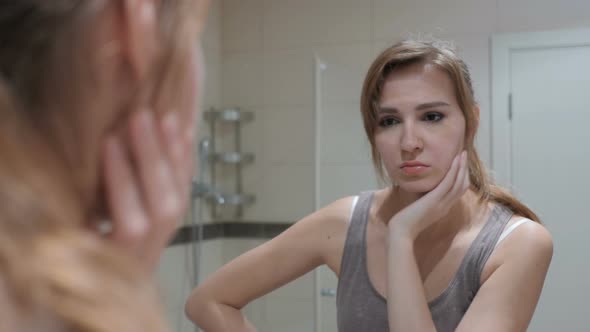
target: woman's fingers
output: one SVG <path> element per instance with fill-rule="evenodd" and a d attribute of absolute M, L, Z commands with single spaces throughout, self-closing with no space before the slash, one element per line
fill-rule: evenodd
<path fill-rule="evenodd" d="M 459 169 L 455 180 L 451 189 L 446 197 L 447 204 L 451 204 L 457 199 L 461 197 L 465 192 L 464 185 L 465 179 L 468 174 L 467 159 L 467 154 L 464 150 L 459 156 L 460 160 L 459 165 Z"/>
<path fill-rule="evenodd" d="M 106 139 L 104 150 L 104 182 L 106 199 L 113 229 L 107 236 L 118 245 L 140 259 L 145 268 L 153 269 L 157 263 L 161 253 L 169 241 L 184 214 L 188 201 L 192 170 L 193 140 L 186 130 L 195 130 L 179 124 L 177 114 L 171 113 L 157 121 L 151 111 L 141 111 L 131 115 L 129 122 L 129 139 L 124 146 L 120 138 L 113 136 Z"/>
<path fill-rule="evenodd" d="M 188 194 L 191 187 L 191 181 L 193 176 L 196 171 L 194 168 L 195 166 L 195 151 L 196 137 L 197 127 L 199 123 L 198 118 L 198 112 L 190 112 L 187 120 L 187 126 L 183 128 L 181 133 L 184 144 L 185 150 L 184 154 L 185 156 L 184 171 L 186 182 L 185 181 L 186 187 Z"/>
<path fill-rule="evenodd" d="M 130 128 L 130 144 L 138 175 L 145 206 L 154 222 L 168 222 L 176 218 L 180 209 L 180 202 L 176 188 L 176 180 L 165 151 L 164 153 L 161 140 L 154 115 L 148 111 L 142 111 L 132 116 Z"/>
<path fill-rule="evenodd" d="M 104 180 L 106 199 L 110 213 L 112 230 L 108 235 L 114 242 L 126 249 L 134 251 L 140 246 L 149 226 L 146 212 L 142 203 L 142 196 L 136 181 L 129 157 L 126 153 L 119 139 L 113 136 L 107 138 L 104 148 L 103 158 L 104 166 L 103 168 L 104 172 L 103 176 Z"/>
<path fill-rule="evenodd" d="M 182 164 L 179 171 L 181 177 L 181 181 L 179 189 L 179 193 L 181 194 L 181 201 L 187 206 L 191 198 L 191 194 L 193 174 L 195 174 L 194 163 L 195 154 L 194 149 L 194 140 L 190 141 L 183 141 L 183 155 Z"/>
<path fill-rule="evenodd" d="M 192 179 L 195 172 L 194 166 L 195 156 L 195 150 L 194 150 L 196 141 L 195 136 L 197 123 L 196 118 L 196 112 L 189 116 L 187 126 L 180 131 L 180 140 L 182 143 L 183 149 L 183 160 L 180 174 L 184 177 L 181 183 L 184 187 L 181 192 L 186 194 L 186 200 L 187 204 L 190 196 L 190 190 L 192 187 Z"/>
<path fill-rule="evenodd" d="M 438 186 L 426 195 L 396 214 L 393 218 L 397 218 L 396 222 L 389 224 L 396 225 L 399 232 L 399 227 L 403 227 L 405 233 L 413 239 L 427 227 L 438 220 L 443 216 L 447 214 L 451 206 L 460 198 L 467 188 L 469 183 L 468 165 L 466 152 L 462 152 L 455 157 L 448 172 Z"/>
<path fill-rule="evenodd" d="M 454 158 L 450 168 L 445 176 L 435 189 L 431 191 L 435 199 L 440 201 L 444 200 L 452 189 L 456 181 L 458 172 L 459 172 L 461 161 L 461 153 Z"/>
<path fill-rule="evenodd" d="M 195 125 L 192 121 L 184 125 L 187 127 L 181 128 L 177 112 L 168 112 L 163 118 L 161 122 L 161 126 L 164 147 L 167 152 L 168 158 L 175 182 L 175 188 L 180 202 L 181 212 L 184 211 L 189 201 L 193 168 L 193 163 L 194 155 L 193 151 L 194 143 L 193 134 Z M 191 134 L 186 133 L 190 130 Z"/>
<path fill-rule="evenodd" d="M 184 187 L 184 182 L 186 182 L 186 174 L 185 165 L 186 163 L 185 144 L 180 133 L 180 127 L 177 112 L 167 112 L 160 122 L 160 127 L 163 139 L 163 145 L 167 155 L 169 164 L 170 166 L 177 190 Z"/>

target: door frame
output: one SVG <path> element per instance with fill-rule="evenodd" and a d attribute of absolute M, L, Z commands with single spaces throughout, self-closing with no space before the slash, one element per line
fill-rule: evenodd
<path fill-rule="evenodd" d="M 491 75 L 492 79 L 491 90 L 491 162 L 494 178 L 498 184 L 502 185 L 512 190 L 512 170 L 511 121 L 509 115 L 511 111 L 511 54 L 516 51 L 528 49 L 586 46 L 590 46 L 590 28 L 575 29 L 501 34 L 496 34 L 491 37 Z"/>

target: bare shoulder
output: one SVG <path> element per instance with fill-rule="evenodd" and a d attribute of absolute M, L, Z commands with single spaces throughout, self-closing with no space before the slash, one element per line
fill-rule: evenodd
<path fill-rule="evenodd" d="M 347 225 L 353 201 L 356 196 L 350 196 L 341 198 L 325 206 L 296 222 L 292 227 L 300 227 L 313 228 L 316 230 L 330 230 L 334 228 L 337 229 Z"/>
<path fill-rule="evenodd" d="M 353 206 L 353 202 L 356 196 L 349 196 L 337 200 L 308 216 L 304 218 L 293 226 L 293 231 L 296 231 L 299 227 L 299 231 L 308 235 L 298 236 L 306 241 L 306 245 L 317 250 L 320 254 L 322 263 L 327 265 L 334 273 L 339 274 L 340 264 Z"/>
<path fill-rule="evenodd" d="M 552 259 L 553 253 L 553 240 L 549 231 L 540 223 L 528 220 L 516 228 L 500 243 L 490 258 L 491 268 L 483 277 L 484 281 L 495 270 L 501 266 L 511 266 L 517 269 L 522 269 L 530 271 L 537 270 L 540 274 L 545 274 Z M 507 228 L 522 220 L 524 218 L 519 216 L 515 216 L 508 222 Z"/>
<path fill-rule="evenodd" d="M 356 196 L 349 196 L 337 200 L 320 209 L 297 222 L 293 227 L 302 229 L 311 230 L 315 233 L 314 240 L 328 240 L 346 233 L 348 227 L 353 201 Z"/>
<path fill-rule="evenodd" d="M 550 232 L 541 224 L 528 219 L 527 221 L 520 225 L 510 233 L 499 247 L 499 250 L 503 248 L 506 253 L 510 253 L 509 257 L 513 255 L 517 256 L 521 253 L 540 255 L 542 257 L 551 257 L 553 252 L 553 241 Z M 510 222 L 509 226 L 517 222 L 521 221 L 524 217 L 514 216 Z"/>

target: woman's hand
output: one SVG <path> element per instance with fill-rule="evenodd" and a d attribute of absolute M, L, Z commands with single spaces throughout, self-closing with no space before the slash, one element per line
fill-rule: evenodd
<path fill-rule="evenodd" d="M 103 155 L 103 175 L 107 208 L 111 224 L 111 231 L 106 235 L 117 245 L 139 259 L 141 264 L 150 271 L 156 268 L 161 253 L 174 234 L 180 221 L 184 215 L 188 205 L 193 167 L 193 153 L 195 122 L 192 116 L 189 123 L 179 123 L 178 114 L 172 111 L 165 114 L 161 119 L 157 119 L 153 112 L 148 110 L 133 113 L 130 117 L 127 131 L 128 135 L 126 145 L 119 136 L 113 135 L 107 137 Z"/>
<path fill-rule="evenodd" d="M 449 170 L 441 182 L 431 191 L 393 216 L 392 220 L 389 223 L 390 234 L 395 237 L 407 239 L 413 241 L 421 232 L 447 214 L 456 201 L 466 192 L 469 187 L 469 175 L 467 163 L 467 153 L 464 151 L 455 157 Z"/>

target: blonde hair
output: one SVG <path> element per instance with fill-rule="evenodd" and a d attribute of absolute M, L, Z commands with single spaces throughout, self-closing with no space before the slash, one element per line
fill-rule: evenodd
<path fill-rule="evenodd" d="M 465 62 L 458 57 L 454 49 L 449 43 L 433 40 L 426 41 L 409 39 L 395 44 L 380 53 L 370 67 L 364 81 L 361 97 L 361 112 L 365 131 L 371 146 L 372 161 L 380 180 L 386 182 L 386 173 L 381 157 L 376 149 L 375 138 L 378 105 L 385 80 L 395 69 L 418 63 L 426 63 L 434 65 L 449 76 L 454 85 L 455 94 L 466 121 L 466 132 L 465 143 L 469 158 L 468 162 L 470 179 L 473 189 L 482 201 L 492 201 L 506 206 L 517 214 L 539 222 L 539 219 L 535 213 L 506 190 L 496 185 L 489 176 L 475 148 L 474 140 L 477 129 L 478 120 L 475 111 L 477 107 L 469 69 Z"/>
<path fill-rule="evenodd" d="M 64 134 L 83 151 L 96 155 L 100 152 L 99 142 L 79 142 L 80 120 L 88 116 L 88 109 L 79 109 L 81 105 L 89 106 L 97 86 L 94 79 L 100 70 L 99 65 L 88 61 L 88 34 L 92 32 L 98 18 L 109 2 L 105 0 L 18 0 L 0 4 L 0 145 L 0 290 L 16 313 L 11 319 L 18 330 L 106 332 L 115 331 L 167 331 L 156 291 L 152 281 L 132 258 L 122 254 L 109 242 L 97 236 L 87 229 L 89 219 L 94 212 L 96 202 L 87 198 L 97 194 L 82 192 L 80 185 L 89 173 L 84 162 L 72 164 L 64 158 L 66 149 L 55 136 Z M 133 83 L 125 104 L 118 112 L 122 115 L 131 112 L 137 98 L 146 98 L 155 109 L 179 109 L 178 103 L 187 92 L 179 89 L 186 73 L 196 39 L 193 0 L 160 0 L 158 13 L 160 52 L 147 81 Z"/>

